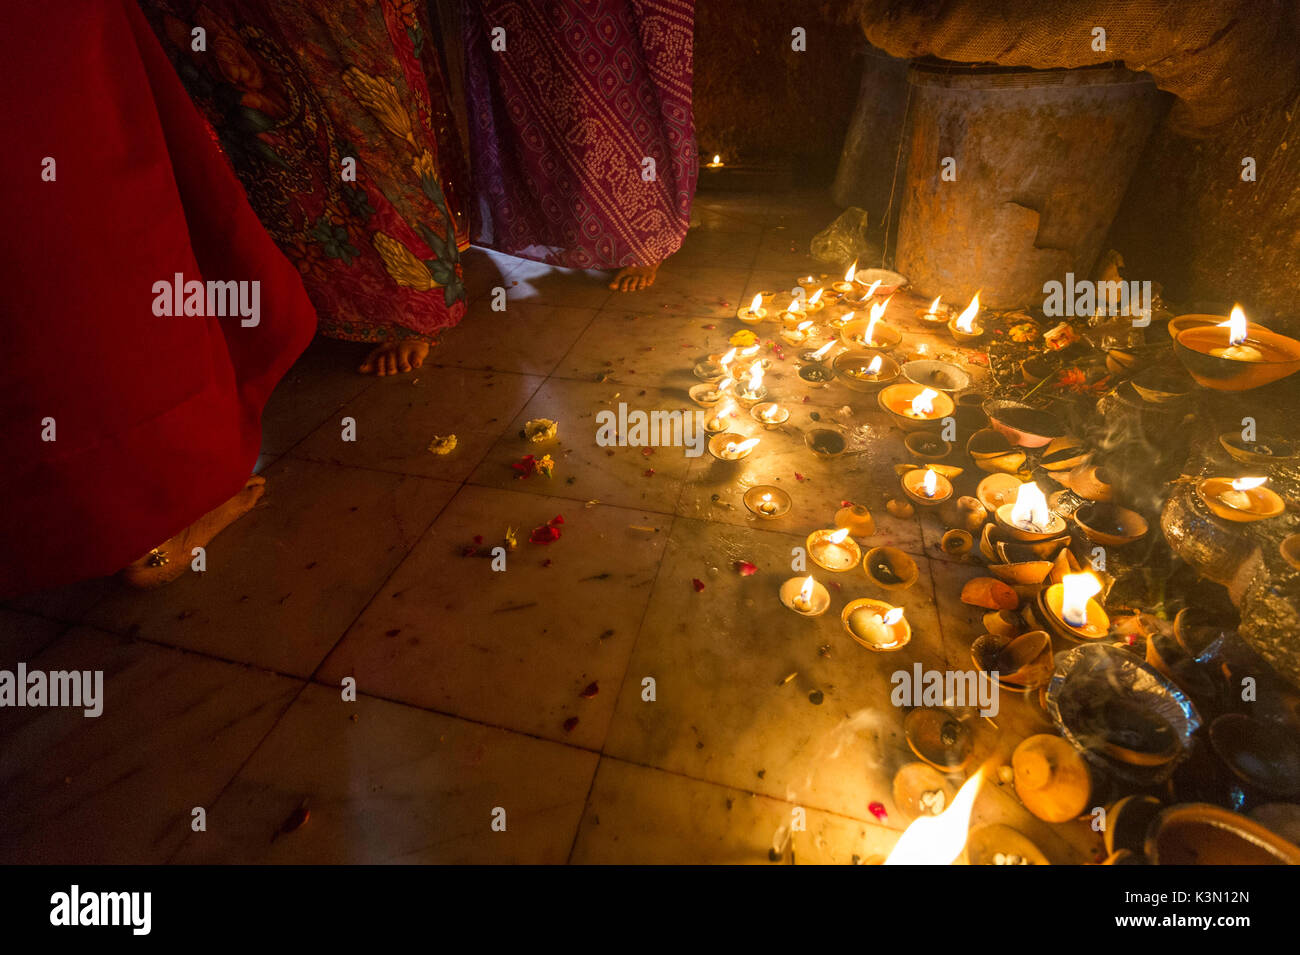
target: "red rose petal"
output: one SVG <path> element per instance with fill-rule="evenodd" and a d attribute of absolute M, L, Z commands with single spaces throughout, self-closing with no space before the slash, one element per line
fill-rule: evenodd
<path fill-rule="evenodd" d="M 693 578 L 692 582 L 695 592 L 702 592 L 705 588 L 705 584 L 701 580 L 697 578 Z"/>
<path fill-rule="evenodd" d="M 751 576 L 756 573 L 757 567 L 753 563 L 745 561 L 736 561 L 734 565 L 738 573 L 742 576 Z"/>
<path fill-rule="evenodd" d="M 531 543 L 545 545 L 553 542 L 559 538 L 561 533 L 558 528 L 548 525 L 541 525 L 533 530 L 529 539 Z"/>
<path fill-rule="evenodd" d="M 599 693 L 598 681 L 592 681 L 580 694 L 581 698 L 586 699 L 590 699 Z"/>
<path fill-rule="evenodd" d="M 885 806 L 879 802 L 871 802 L 868 807 L 869 810 L 874 817 L 883 822 L 887 819 L 888 815 Z"/>
<path fill-rule="evenodd" d="M 548 523 L 553 526 L 556 525 L 561 525 L 565 523 L 565 521 L 562 515 L 557 515 Z"/>
<path fill-rule="evenodd" d="M 574 716 L 566 719 L 563 725 L 565 732 L 571 732 L 579 722 L 578 717 Z"/>

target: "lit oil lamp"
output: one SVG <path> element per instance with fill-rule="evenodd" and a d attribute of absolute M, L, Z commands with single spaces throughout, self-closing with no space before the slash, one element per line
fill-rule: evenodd
<path fill-rule="evenodd" d="M 807 362 L 824 362 L 830 354 L 836 343 L 832 341 L 826 343 L 814 351 L 808 351 L 801 354 L 800 359 Z"/>
<path fill-rule="evenodd" d="M 742 306 L 737 312 L 737 316 L 743 323 L 756 324 L 765 320 L 767 316 L 767 310 L 762 306 L 763 294 L 759 291 L 748 306 Z"/>
<path fill-rule="evenodd" d="M 1201 482 L 1197 488 L 1198 494 L 1204 503 L 1218 516 L 1230 521 L 1242 523 L 1256 521 L 1278 516 L 1285 511 L 1285 503 L 1279 495 L 1264 486 L 1267 477 L 1248 477 L 1239 479 L 1219 478 L 1209 478 Z"/>
<path fill-rule="evenodd" d="M 692 386 L 688 391 L 689 397 L 696 403 L 702 407 L 711 407 L 721 400 L 734 383 L 732 377 L 727 377 L 717 382 L 711 383 L 703 383 Z"/>
<path fill-rule="evenodd" d="M 834 520 L 837 527 L 848 529 L 850 535 L 857 537 L 867 537 L 875 534 L 875 526 L 874 519 L 866 506 L 859 504 L 848 504 L 837 511 Z"/>
<path fill-rule="evenodd" d="M 859 350 L 844 351 L 836 357 L 833 366 L 843 382 L 853 390 L 868 392 L 876 391 L 896 380 L 900 372 L 899 364 L 884 353 Z"/>
<path fill-rule="evenodd" d="M 830 606 L 830 597 L 826 587 L 809 575 L 805 578 L 790 578 L 782 584 L 779 593 L 780 600 L 788 608 L 804 616 L 819 616 Z"/>
<path fill-rule="evenodd" d="M 868 598 L 858 598 L 848 603 L 842 612 L 841 621 L 846 632 L 859 644 L 872 651 L 887 651 L 899 649 L 910 641 L 911 631 L 902 608 L 893 606 L 885 601 Z"/>
<path fill-rule="evenodd" d="M 981 340 L 985 333 L 983 325 L 977 319 L 979 308 L 979 297 L 977 292 L 967 307 L 957 316 L 949 321 L 948 325 L 951 335 L 959 345 L 971 345 Z"/>
<path fill-rule="evenodd" d="M 941 296 L 934 298 L 927 309 L 918 311 L 918 320 L 924 325 L 934 327 L 946 325 L 951 318 L 952 309 L 946 306 L 940 307 Z"/>
<path fill-rule="evenodd" d="M 823 288 L 817 288 L 808 298 L 804 305 L 804 310 L 811 313 L 819 311 L 825 307 L 825 302 L 823 299 Z"/>
<path fill-rule="evenodd" d="M 755 361 L 750 367 L 748 375 L 744 384 L 738 388 L 737 396 L 742 403 L 747 406 L 763 401 L 767 395 L 767 389 L 763 384 L 764 370 L 762 362 Z"/>
<path fill-rule="evenodd" d="M 735 403 L 728 399 L 720 401 L 713 406 L 713 415 L 705 420 L 704 427 L 705 431 L 710 434 L 717 434 L 725 431 L 728 425 L 727 419 L 735 412 Z"/>
<path fill-rule="evenodd" d="M 996 524 L 1014 538 L 1023 541 L 1044 541 L 1061 535 L 1067 530 L 1064 519 L 1050 510 L 1045 496 L 1035 483 L 1028 482 L 1018 486 L 1015 500 L 999 506 L 994 513 Z"/>
<path fill-rule="evenodd" d="M 852 347 L 861 347 L 885 349 L 892 348 L 901 342 L 903 336 L 899 330 L 881 321 L 891 300 L 887 299 L 883 302 L 873 303 L 870 308 L 869 321 L 854 320 L 846 321 L 841 327 L 840 332 L 841 340 Z"/>
<path fill-rule="evenodd" d="M 1239 305 L 1234 307 L 1227 323 L 1191 325 L 1175 336 L 1175 352 L 1193 378 L 1202 386 L 1217 390 L 1230 391 L 1250 390 L 1273 382 L 1300 370 L 1300 343 L 1248 321 Z"/>
<path fill-rule="evenodd" d="M 774 401 L 755 404 L 750 410 L 751 416 L 759 423 L 768 429 L 773 429 L 785 423 L 790 417 L 790 411 Z"/>
<path fill-rule="evenodd" d="M 695 365 L 694 373 L 697 378 L 707 382 L 717 381 L 729 375 L 729 365 L 736 358 L 737 349 L 733 348 L 721 356 L 710 356 Z"/>
<path fill-rule="evenodd" d="M 810 293 L 814 291 L 822 291 L 823 287 L 821 279 L 814 275 L 809 274 L 797 278 L 797 284 L 806 291 Z"/>
<path fill-rule="evenodd" d="M 849 535 L 849 527 L 834 530 L 824 529 L 815 531 L 809 535 L 806 542 L 808 555 L 819 567 L 834 572 L 846 572 L 855 568 L 863 556 L 857 544 Z"/>
<path fill-rule="evenodd" d="M 1100 582 L 1092 573 L 1085 572 L 1065 575 L 1061 583 L 1049 585 L 1039 596 L 1039 605 L 1053 631 L 1067 638 L 1079 640 L 1099 639 L 1109 634 L 1109 619 L 1104 609 L 1094 598 L 1103 589 Z"/>
<path fill-rule="evenodd" d="M 719 154 L 715 154 L 711 162 L 705 164 L 706 168 L 720 168 L 724 166 L 724 164 Z"/>
<path fill-rule="evenodd" d="M 904 491 L 911 500 L 924 506 L 930 506 L 942 503 L 952 497 L 954 490 L 952 483 L 945 477 L 932 469 L 926 467 L 914 469 L 904 472 L 901 478 L 901 485 Z"/>
<path fill-rule="evenodd" d="M 949 395 L 915 383 L 901 383 L 888 386 L 879 393 L 878 402 L 904 430 L 909 431 L 939 426 L 944 418 L 953 414 L 955 406 L 953 400 Z"/>
<path fill-rule="evenodd" d="M 982 773 L 976 772 L 960 789 L 947 808 L 938 814 L 918 816 L 903 832 L 884 864 L 889 865 L 952 865 L 964 854 L 973 808 L 981 785 Z"/>
<path fill-rule="evenodd" d="M 843 280 L 832 283 L 831 288 L 834 291 L 843 295 L 855 291 L 854 277 L 856 273 L 856 259 L 847 270 Z"/>
<path fill-rule="evenodd" d="M 808 318 L 801 301 L 797 298 L 792 298 L 784 310 L 778 313 L 778 318 L 784 325 L 788 329 L 796 326 Z"/>
<path fill-rule="evenodd" d="M 843 301 L 852 303 L 859 306 L 867 304 L 875 295 L 881 284 L 879 280 L 874 281 L 868 285 L 862 282 L 859 278 L 855 278 L 854 285 L 854 289 L 858 293 L 856 298 L 851 294 L 842 296 Z"/>
<path fill-rule="evenodd" d="M 773 485 L 756 485 L 745 492 L 743 499 L 744 504 L 751 512 L 764 519 L 773 519 L 781 516 L 789 511 L 792 502 L 789 494 L 782 489 Z"/>
<path fill-rule="evenodd" d="M 780 337 L 789 344 L 794 345 L 799 345 L 804 343 L 808 339 L 809 331 L 813 325 L 812 320 L 805 320 L 794 328 L 783 329 L 780 333 Z"/>
<path fill-rule="evenodd" d="M 729 461 L 735 461 L 740 460 L 748 456 L 759 442 L 759 438 L 752 438 L 744 439 L 742 435 L 735 433 L 725 432 L 716 435 L 710 439 L 708 446 L 711 453 L 720 460 Z"/>

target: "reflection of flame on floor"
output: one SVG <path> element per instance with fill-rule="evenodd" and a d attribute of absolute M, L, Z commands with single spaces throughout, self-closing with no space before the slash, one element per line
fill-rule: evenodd
<path fill-rule="evenodd" d="M 972 811 L 983 777 L 983 770 L 977 772 L 962 786 L 950 806 L 938 816 L 921 816 L 909 825 L 884 863 L 888 865 L 950 865 L 961 856 L 965 846 Z"/>

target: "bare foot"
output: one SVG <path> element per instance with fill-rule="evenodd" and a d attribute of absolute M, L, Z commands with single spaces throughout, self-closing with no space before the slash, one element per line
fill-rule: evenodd
<path fill-rule="evenodd" d="M 647 266 L 629 266 L 621 269 L 610 283 L 609 288 L 620 291 L 635 291 L 648 287 L 654 283 L 659 263 Z"/>
<path fill-rule="evenodd" d="M 190 567 L 193 547 L 204 547 L 219 533 L 250 510 L 264 494 L 266 481 L 263 476 L 255 475 L 249 479 L 243 490 L 199 519 L 184 530 L 123 569 L 122 576 L 125 583 L 137 589 L 149 589 L 159 587 L 179 577 Z"/>
<path fill-rule="evenodd" d="M 358 370 L 363 374 L 374 374 L 378 376 L 394 375 L 420 368 L 429 351 L 430 341 L 421 338 L 409 337 L 384 343 L 372 350 Z"/>

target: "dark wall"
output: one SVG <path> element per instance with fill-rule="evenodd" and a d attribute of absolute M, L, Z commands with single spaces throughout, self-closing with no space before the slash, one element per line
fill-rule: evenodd
<path fill-rule="evenodd" d="M 724 161 L 744 163 L 789 163 L 826 182 L 835 170 L 848 121 L 855 104 L 861 71 L 859 53 L 866 45 L 850 4 L 842 2 L 794 2 L 787 0 L 697 0 L 694 61 L 694 109 L 698 144 L 702 155 L 722 154 Z M 797 26 L 806 29 L 807 52 L 791 51 L 792 29 Z"/>

